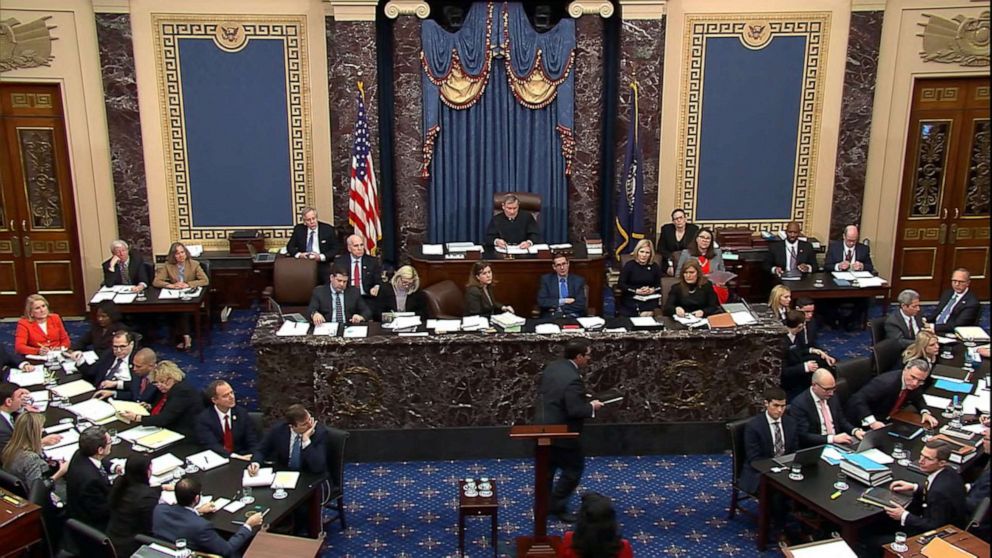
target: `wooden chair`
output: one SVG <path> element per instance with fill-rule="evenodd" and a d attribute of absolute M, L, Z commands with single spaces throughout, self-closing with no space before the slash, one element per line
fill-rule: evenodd
<path fill-rule="evenodd" d="M 461 290 L 452 280 L 446 280 L 422 289 L 428 301 L 429 317 L 436 319 L 461 319 L 464 313 L 464 296 Z"/>

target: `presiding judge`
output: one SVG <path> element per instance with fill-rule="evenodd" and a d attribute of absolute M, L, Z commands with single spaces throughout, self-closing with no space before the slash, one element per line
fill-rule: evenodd
<path fill-rule="evenodd" d="M 466 316 L 477 315 L 489 316 L 502 312 L 514 312 L 513 308 L 496 300 L 493 292 L 494 276 L 490 264 L 483 259 L 474 264 L 472 270 L 464 297 L 464 312 Z"/>
<path fill-rule="evenodd" d="M 502 201 L 502 212 L 495 214 L 489 222 L 486 233 L 486 245 L 504 249 L 508 246 L 516 246 L 522 248 L 527 248 L 541 241 L 539 231 L 536 220 L 532 214 L 526 211 L 521 212 L 519 200 L 514 194 L 507 194 Z"/>

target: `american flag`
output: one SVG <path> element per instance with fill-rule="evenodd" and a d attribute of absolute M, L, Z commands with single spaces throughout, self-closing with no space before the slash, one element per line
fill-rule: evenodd
<path fill-rule="evenodd" d="M 381 238 L 380 205 L 369 140 L 369 131 L 365 106 L 365 96 L 363 83 L 359 81 L 358 111 L 355 129 L 350 180 L 349 222 L 354 226 L 354 232 L 365 239 L 366 245 L 370 254 L 376 254 L 379 242 Z"/>

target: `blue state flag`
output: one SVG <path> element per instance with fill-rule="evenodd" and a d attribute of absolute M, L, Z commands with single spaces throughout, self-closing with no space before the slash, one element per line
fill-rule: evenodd
<path fill-rule="evenodd" d="M 643 195 L 643 180 L 642 155 L 638 140 L 638 119 L 637 84 L 632 82 L 630 96 L 631 116 L 628 127 L 628 136 L 623 170 L 617 188 L 614 252 L 615 258 L 619 261 L 621 255 L 631 252 L 639 240 L 645 238 Z"/>

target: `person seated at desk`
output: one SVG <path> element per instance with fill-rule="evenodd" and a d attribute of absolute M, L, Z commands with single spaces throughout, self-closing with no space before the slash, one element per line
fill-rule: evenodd
<path fill-rule="evenodd" d="M 814 346 L 818 346 L 818 334 L 821 328 L 821 323 L 819 318 L 816 314 L 816 308 L 815 301 L 811 298 L 803 296 L 796 299 L 793 307 L 803 313 L 805 317 L 805 331 L 807 340 L 810 345 Z M 791 291 L 789 297 L 791 301 Z"/>
<path fill-rule="evenodd" d="M 116 304 L 112 301 L 107 300 L 97 304 L 90 327 L 84 335 L 71 343 L 71 349 L 77 351 L 94 350 L 98 355 L 110 349 L 114 333 L 130 329 L 125 324 Z"/>
<path fill-rule="evenodd" d="M 286 469 L 320 474 L 327 472 L 327 453 L 328 433 L 325 426 L 317 422 L 306 408 L 300 404 L 291 404 L 285 411 L 284 420 L 277 423 L 266 432 L 254 455 L 254 460 L 248 467 L 249 474 L 256 475 L 262 462 L 272 462 L 277 469 Z"/>
<path fill-rule="evenodd" d="M 427 320 L 429 307 L 426 296 L 420 289 L 420 280 L 416 271 L 410 264 L 401 267 L 395 272 L 391 281 L 383 284 L 378 296 L 380 319 L 383 312 L 412 312 L 423 319 Z"/>
<path fill-rule="evenodd" d="M 170 247 L 165 264 L 157 270 L 152 285 L 160 289 L 164 288 L 175 289 L 192 289 L 209 286 L 209 279 L 201 265 L 189 256 L 187 248 L 181 242 L 174 242 Z M 176 334 L 182 338 L 182 342 L 176 345 L 178 350 L 190 350 L 192 346 L 192 341 L 189 334 L 190 328 L 190 315 L 183 313 L 176 318 Z"/>
<path fill-rule="evenodd" d="M 215 380 L 206 387 L 205 394 L 213 404 L 200 413 L 197 422 L 197 439 L 200 444 L 222 456 L 247 461 L 251 460 L 252 454 L 259 441 L 259 435 L 246 410 L 236 404 L 234 389 L 225 380 Z"/>
<path fill-rule="evenodd" d="M 16 354 L 12 353 L 4 346 L 0 344 L 0 382 L 6 382 L 11 369 L 18 368 L 26 372 L 30 372 L 34 370 L 34 365 L 26 360 L 20 360 Z"/>
<path fill-rule="evenodd" d="M 905 289 L 899 293 L 897 300 L 899 304 L 899 308 L 890 313 L 884 323 L 885 339 L 898 339 L 900 348 L 904 349 L 915 342 L 917 334 L 925 327 L 920 316 L 920 298 L 918 293 L 911 289 Z"/>
<path fill-rule="evenodd" d="M 151 471 L 151 456 L 136 453 L 128 457 L 123 474 L 114 481 L 109 493 L 110 515 L 106 533 L 113 543 L 118 556 L 132 556 L 142 544 L 135 540 L 136 534 L 153 535 L 153 513 L 163 490 L 172 490 L 173 486 L 168 484 L 152 488 L 149 483 Z"/>
<path fill-rule="evenodd" d="M 133 362 L 135 355 L 135 344 L 134 335 L 126 330 L 114 332 L 111 348 L 101 354 L 97 361 L 90 365 L 86 364 L 81 357 L 76 363 L 83 378 L 101 390 L 107 390 L 131 392 Z"/>
<path fill-rule="evenodd" d="M 756 461 L 780 456 L 797 451 L 800 443 L 796 419 L 785 414 L 786 408 L 786 393 L 779 387 L 766 388 L 763 396 L 765 411 L 746 422 L 744 433 L 745 445 L 744 464 L 737 484 L 749 494 L 756 494 L 759 486 L 760 474 L 751 464 Z"/>
<path fill-rule="evenodd" d="M 150 377 L 157 365 L 157 355 L 151 348 L 143 348 L 133 353 L 130 362 L 131 381 L 125 389 L 100 389 L 95 392 L 94 397 L 100 399 L 106 399 L 110 397 L 124 401 L 135 401 L 150 409 L 157 401 L 160 395 L 159 391 L 152 381 Z"/>
<path fill-rule="evenodd" d="M 801 446 L 805 448 L 826 444 L 849 444 L 864 437 L 864 431 L 851 425 L 843 413 L 840 402 L 835 398 L 836 380 L 828 368 L 819 368 L 811 375 L 811 386 L 792 399 L 787 414 L 795 418 Z"/>
<path fill-rule="evenodd" d="M 705 277 L 698 262 L 690 260 L 683 265 L 680 274 L 680 281 L 671 286 L 663 311 L 666 316 L 675 316 L 682 317 L 689 314 L 702 318 L 719 312 L 719 302 L 711 282 Z"/>
<path fill-rule="evenodd" d="M 663 271 L 670 276 L 674 275 L 674 266 L 676 262 L 673 259 L 674 253 L 686 250 L 695 237 L 699 230 L 699 226 L 688 222 L 685 211 L 677 208 L 671 212 L 672 222 L 662 226 L 657 242 L 657 250 L 661 256 Z"/>
<path fill-rule="evenodd" d="M 912 493 L 913 499 L 907 508 L 897 505 L 884 508 L 887 515 L 914 534 L 933 530 L 948 524 L 964 529 L 968 521 L 965 485 L 958 472 L 948 466 L 952 450 L 950 445 L 938 440 L 929 440 L 921 451 L 918 462 L 920 468 L 927 476 L 923 483 L 913 483 L 903 480 L 893 481 L 890 486 L 891 492 Z"/>
<path fill-rule="evenodd" d="M 770 293 L 768 305 L 773 315 L 784 323 L 792 300 L 792 293 L 789 287 L 780 284 L 773 287 Z"/>
<path fill-rule="evenodd" d="M 318 215 L 317 210 L 311 207 L 306 207 L 301 210 L 300 215 L 302 222 L 295 225 L 286 246 L 286 252 L 289 257 L 315 260 L 326 265 L 324 270 L 326 274 L 326 267 L 334 258 L 337 251 L 336 236 L 333 226 L 327 223 L 318 221 Z M 319 274 L 324 277 L 324 273 Z"/>
<path fill-rule="evenodd" d="M 113 446 L 111 437 L 104 427 L 95 425 L 87 428 L 79 436 L 79 448 L 71 459 L 66 476 L 66 499 L 68 518 L 80 521 L 89 526 L 102 531 L 106 528 L 110 516 L 109 495 L 111 486 L 109 478 L 112 469 L 109 457 Z M 83 552 L 81 556 L 102 555 L 77 537 L 76 542 Z"/>
<path fill-rule="evenodd" d="M 519 200 L 515 194 L 507 194 L 504 198 L 501 205 L 502 211 L 493 215 L 487 227 L 486 236 L 486 246 L 504 249 L 508 246 L 515 246 L 521 248 L 527 248 L 542 241 L 535 217 L 527 211 L 521 213 Z"/>
<path fill-rule="evenodd" d="M 928 362 L 932 367 L 937 363 L 940 347 L 937 334 L 929 330 L 924 329 L 918 333 L 915 341 L 902 352 L 902 358 L 901 362 L 904 364 L 912 360 L 918 359 L 922 359 Z"/>
<path fill-rule="evenodd" d="M 382 274 L 381 264 L 377 258 L 367 254 L 365 240 L 360 236 L 352 234 L 346 240 L 348 253 L 334 258 L 334 268 L 349 270 L 349 285 L 355 287 L 371 310 L 377 307 L 377 297 L 381 288 Z"/>
<path fill-rule="evenodd" d="M 903 369 L 886 372 L 876 376 L 851 397 L 847 404 L 847 415 L 853 423 L 876 430 L 885 426 L 883 421 L 898 413 L 908 404 L 913 405 L 921 414 L 922 422 L 936 428 L 938 421 L 925 406 L 923 395 L 928 383 L 931 366 L 924 360 L 918 359 L 907 362 Z"/>
<path fill-rule="evenodd" d="M 15 351 L 22 355 L 46 355 L 51 351 L 59 351 L 67 349 L 71 346 L 70 338 L 58 314 L 50 313 L 48 301 L 41 294 L 31 294 L 26 299 L 24 316 L 17 323 L 15 335 Z"/>
<path fill-rule="evenodd" d="M 585 315 L 587 306 L 586 295 L 586 284 L 583 277 L 569 273 L 570 263 L 568 257 L 562 254 L 555 254 L 552 259 L 552 265 L 554 272 L 542 275 L 537 300 L 543 317 L 568 317 L 573 318 Z"/>
<path fill-rule="evenodd" d="M 68 461 L 60 461 L 58 467 L 52 470 L 42 452 L 43 429 L 45 421 L 45 414 L 28 412 L 20 414 L 16 419 L 12 435 L 0 455 L 0 460 L 4 470 L 22 481 L 26 487 L 31 487 L 35 480 L 41 480 L 64 502 L 66 497 L 65 484 L 62 479 L 68 470 Z"/>
<path fill-rule="evenodd" d="M 951 282 L 951 289 L 946 290 L 942 294 L 934 312 L 927 320 L 934 325 L 934 330 L 939 334 L 945 334 L 953 332 L 956 327 L 965 326 L 975 326 L 979 324 L 980 302 L 978 298 L 970 289 L 970 272 L 965 268 L 958 268 L 952 273 Z"/>
<path fill-rule="evenodd" d="M 853 272 L 864 271 L 874 273 L 875 270 L 871 259 L 869 246 L 859 242 L 859 231 L 857 226 L 849 225 L 844 228 L 842 240 L 836 240 L 829 243 L 825 258 L 824 271 Z M 836 329 L 842 328 L 853 331 L 863 326 L 862 318 L 866 315 L 869 300 L 864 297 L 857 297 L 849 299 L 838 299 L 827 301 L 822 309 L 829 324 Z"/>
<path fill-rule="evenodd" d="M 618 282 L 621 292 L 619 314 L 623 316 L 651 316 L 659 306 L 661 298 L 661 282 L 663 274 L 662 268 L 655 260 L 655 254 L 652 242 L 648 239 L 641 239 L 635 246 L 633 252 L 633 258 L 625 263 L 621 271 Z M 645 300 L 640 300 L 634 297 L 650 297 L 654 295 L 659 296 Z"/>
<path fill-rule="evenodd" d="M 714 236 L 712 230 L 704 228 L 700 230 L 689 244 L 688 248 L 681 253 L 675 274 L 677 276 L 681 276 L 681 271 L 686 262 L 694 260 L 698 262 L 703 274 L 707 276 L 711 273 L 718 271 L 725 271 L 725 266 L 722 257 L 722 251 L 718 248 L 714 248 L 713 241 Z M 725 285 L 713 282 L 713 288 L 721 304 L 726 303 L 729 298 L 729 291 Z"/>
<path fill-rule="evenodd" d="M 810 388 L 811 376 L 818 369 L 833 366 L 836 360 L 824 351 L 810 345 L 805 334 L 805 317 L 803 313 L 794 309 L 788 311 L 785 323 L 787 330 L 786 339 L 786 346 L 780 382 L 790 401 L 804 390 Z"/>
<path fill-rule="evenodd" d="M 261 513 L 252 513 L 246 517 L 244 523 L 227 541 L 217 533 L 210 521 L 201 516 L 217 510 L 212 502 L 200 505 L 202 487 L 200 481 L 194 477 L 186 477 L 175 484 L 176 505 L 161 503 L 153 509 L 152 530 L 155 537 L 168 541 L 183 539 L 187 540 L 187 548 L 193 551 L 218 555 L 224 558 L 238 557 L 252 538 L 255 529 L 262 525 L 263 518 Z"/>
<path fill-rule="evenodd" d="M 120 414 L 132 423 L 139 423 L 146 426 L 155 426 L 172 430 L 192 439 L 195 435 L 197 417 L 203 409 L 203 400 L 201 392 L 185 379 L 185 373 L 172 361 L 166 360 L 158 363 L 152 374 L 152 382 L 162 394 L 151 410 L 149 416 L 142 416 L 126 410 Z"/>
<path fill-rule="evenodd" d="M 32 413 L 41 412 L 32 406 L 27 405 L 27 399 L 30 393 L 28 390 L 12 383 L 0 383 L 0 451 L 1 453 L 12 436 L 16 419 L 22 414 L 22 409 Z M 51 434 L 42 438 L 42 446 L 53 445 L 61 440 L 61 436 L 57 434 Z"/>
<path fill-rule="evenodd" d="M 585 492 L 582 497 L 575 530 L 565 532 L 558 554 L 559 558 L 589 558 L 594 557 L 633 558 L 632 548 L 628 540 L 621 538 L 616 518 L 616 513 L 611 500 L 607 497 L 594 492 Z"/>
<path fill-rule="evenodd" d="M 111 257 L 101 265 L 104 276 L 103 286 L 109 287 L 123 285 L 131 285 L 133 292 L 141 292 L 147 288 L 151 280 L 143 259 L 139 253 L 132 254 L 127 243 L 119 239 L 111 242 L 110 247 Z"/>
<path fill-rule="evenodd" d="M 320 285 L 314 288 L 309 303 L 307 313 L 314 325 L 320 325 L 326 322 L 349 323 L 357 324 L 370 320 L 372 316 L 372 312 L 356 287 L 348 285 L 349 274 L 345 269 L 334 267 L 330 273 L 328 285 Z"/>
<path fill-rule="evenodd" d="M 513 313 L 514 309 L 510 306 L 497 301 L 494 294 L 493 289 L 495 282 L 492 266 L 486 260 L 479 260 L 473 264 L 464 297 L 464 316 L 480 315 L 489 316 L 503 312 Z"/>
<path fill-rule="evenodd" d="M 809 273 L 817 271 L 818 267 L 816 255 L 810 242 L 799 240 L 801 229 L 799 222 L 791 221 L 786 228 L 786 239 L 781 242 L 775 241 L 768 243 L 768 253 L 766 259 L 766 269 L 770 272 L 779 277 L 787 273 L 798 271 L 802 273 Z"/>

